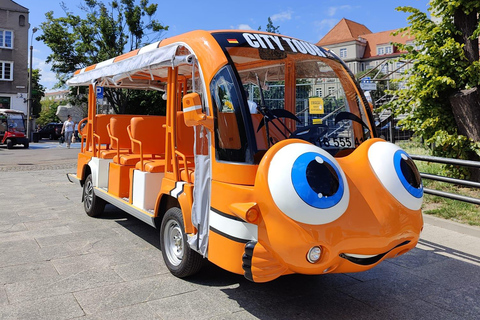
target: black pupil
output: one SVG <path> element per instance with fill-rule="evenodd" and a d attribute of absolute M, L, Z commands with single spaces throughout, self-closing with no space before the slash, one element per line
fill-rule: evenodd
<path fill-rule="evenodd" d="M 400 162 L 400 166 L 402 173 L 409 184 L 413 187 L 418 189 L 420 187 L 421 183 L 421 178 L 417 169 L 412 159 L 409 158 L 406 160 L 402 158 Z"/>
<path fill-rule="evenodd" d="M 330 196 L 334 195 L 337 191 L 339 187 L 339 178 L 336 173 L 334 169 L 331 165 L 326 162 L 320 163 L 313 159 L 307 166 L 306 173 L 307 181 L 312 190 L 318 194 L 320 193 L 324 196 Z"/>

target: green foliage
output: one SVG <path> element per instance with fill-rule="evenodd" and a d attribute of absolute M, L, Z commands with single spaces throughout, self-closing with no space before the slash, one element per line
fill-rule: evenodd
<path fill-rule="evenodd" d="M 280 34 L 280 29 L 279 31 L 280 26 L 274 26 L 273 22 L 269 16 L 268 18 L 268 22 L 266 28 L 266 32 L 274 33 L 279 34 Z M 258 30 L 261 31 L 261 26 L 260 27 L 259 25 Z"/>
<path fill-rule="evenodd" d="M 51 122 L 59 122 L 60 120 L 56 115 L 57 108 L 59 104 L 55 102 L 51 99 L 41 100 L 42 109 L 40 113 L 40 116 L 37 118 L 36 123 L 42 125 L 42 126 L 47 124 Z"/>
<path fill-rule="evenodd" d="M 415 39 L 415 45 L 409 44 L 395 44 L 400 50 L 408 51 L 402 58 L 413 61 L 413 69 L 399 81 L 405 81 L 406 85 L 404 89 L 394 92 L 399 98 L 386 106 L 398 114 L 404 114 L 408 116 L 401 122 L 405 129 L 413 131 L 432 147 L 433 154 L 439 156 L 470 159 L 480 155 L 480 144 L 458 134 L 457 126 L 453 115 L 449 97 L 459 90 L 472 88 L 480 85 L 480 65 L 478 61 L 471 62 L 467 59 L 463 48 L 465 44 L 458 41 L 459 32 L 453 22 L 454 13 L 458 8 L 480 12 L 480 3 L 476 0 L 431 0 L 429 11 L 438 18 L 434 21 L 424 13 L 417 9 L 410 7 L 399 7 L 397 10 L 409 13 L 409 26 L 396 31 L 396 35 L 411 34 Z M 462 176 L 467 173 L 454 170 L 457 175 Z M 477 24 L 477 33 L 479 28 Z"/>
<path fill-rule="evenodd" d="M 32 113 L 33 117 L 38 117 L 40 113 L 42 108 L 41 103 L 41 99 L 45 94 L 45 90 L 44 86 L 39 83 L 41 77 L 40 70 L 38 69 L 33 69 L 32 72 Z"/>
<path fill-rule="evenodd" d="M 74 73 L 78 69 L 101 62 L 159 40 L 162 35 L 162 31 L 168 30 L 168 26 L 162 25 L 155 17 L 158 4 L 149 4 L 149 0 L 140 0 L 138 5 L 135 0 L 114 0 L 108 4 L 98 0 L 84 0 L 81 8 L 83 15 L 77 15 L 68 10 L 64 2 L 62 6 L 65 13 L 64 17 L 55 18 L 52 11 L 46 13 L 46 21 L 42 23 L 40 27 L 44 33 L 36 39 L 44 42 L 52 51 L 45 62 L 52 64 L 52 70 L 56 73 L 59 80 L 59 85 L 63 85 Z M 127 90 L 115 90 L 115 93 L 106 94 L 107 98 L 117 113 L 124 113 L 126 105 L 131 102 L 130 97 L 138 98 L 138 94 L 129 94 Z"/>

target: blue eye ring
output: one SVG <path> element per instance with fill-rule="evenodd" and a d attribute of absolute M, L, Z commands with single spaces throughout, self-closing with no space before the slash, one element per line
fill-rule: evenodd
<path fill-rule="evenodd" d="M 344 182 L 338 169 L 332 161 L 326 157 L 316 152 L 307 152 L 298 157 L 295 161 L 292 168 L 291 175 L 292 183 L 295 190 L 299 197 L 307 204 L 315 208 L 324 209 L 330 208 L 338 204 L 342 198 L 344 193 Z M 321 193 L 315 192 L 307 178 L 307 167 L 314 161 L 324 166 L 329 172 L 329 176 L 325 176 L 325 179 L 329 179 L 331 184 L 337 183 L 338 187 L 334 190 L 333 194 L 325 196 Z"/>
<path fill-rule="evenodd" d="M 401 166 L 402 161 L 409 161 L 407 160 L 413 161 L 404 150 L 397 150 L 394 154 L 393 160 L 396 173 L 400 180 L 403 186 L 410 194 L 416 198 L 423 198 L 423 187 L 421 183 L 420 183 L 418 188 L 415 187 L 409 182 L 407 180 Z"/>

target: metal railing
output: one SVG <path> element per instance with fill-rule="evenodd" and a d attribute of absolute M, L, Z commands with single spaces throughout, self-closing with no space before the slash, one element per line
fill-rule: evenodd
<path fill-rule="evenodd" d="M 413 160 L 423 161 L 430 162 L 453 165 L 463 166 L 476 168 L 480 168 L 480 161 L 475 161 L 465 160 L 446 158 L 429 156 L 417 155 L 410 155 Z M 432 174 L 424 173 L 420 173 L 421 179 L 427 179 L 474 188 L 480 188 L 480 183 L 471 181 L 447 177 Z M 480 205 L 480 199 L 461 195 L 453 193 L 437 190 L 426 188 L 424 188 L 424 193 L 438 196 L 451 199 L 470 203 Z"/>

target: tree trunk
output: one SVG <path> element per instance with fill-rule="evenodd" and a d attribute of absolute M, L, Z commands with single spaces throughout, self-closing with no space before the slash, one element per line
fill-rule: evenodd
<path fill-rule="evenodd" d="M 462 90 L 451 96 L 449 99 L 457 126 L 459 134 L 463 135 L 477 142 L 480 142 L 480 88 L 476 87 L 468 90 Z M 480 169 L 471 168 L 470 171 L 472 180 L 476 181 L 480 181 Z M 469 160 L 479 160 L 478 157 Z"/>
<path fill-rule="evenodd" d="M 452 109 L 458 129 L 459 134 L 463 135 L 477 142 L 480 142 L 480 99 L 479 88 L 475 87 L 474 89 L 462 90 L 453 95 L 449 98 L 452 108 Z"/>
<path fill-rule="evenodd" d="M 478 38 L 470 39 L 477 27 L 478 21 L 477 12 L 473 11 L 467 15 L 464 11 L 464 7 L 460 7 L 455 11 L 454 16 L 454 24 L 456 28 L 461 33 L 455 36 L 455 40 L 460 43 L 464 43 L 464 49 L 465 55 L 469 62 L 471 63 L 479 60 L 479 45 Z"/>

